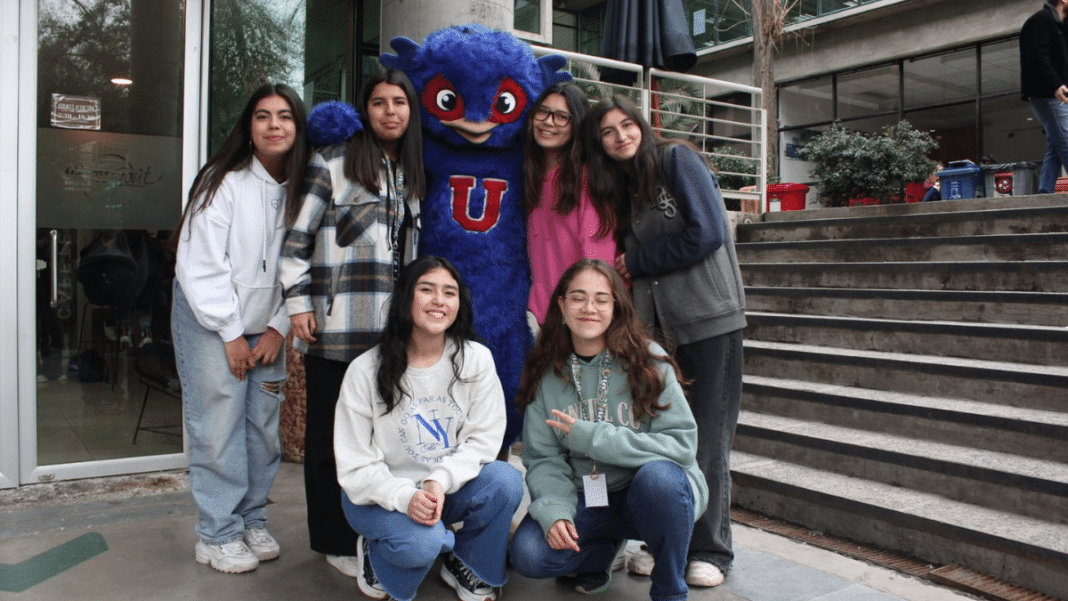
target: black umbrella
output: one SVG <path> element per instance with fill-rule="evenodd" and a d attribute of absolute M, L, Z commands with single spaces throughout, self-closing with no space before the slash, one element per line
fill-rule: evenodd
<path fill-rule="evenodd" d="M 670 71 L 685 72 L 696 64 L 696 54 L 689 28 L 683 0 L 609 0 L 602 49 L 603 57 Z M 606 68 L 602 70 L 601 81 L 625 85 L 634 85 L 635 73 Z"/>

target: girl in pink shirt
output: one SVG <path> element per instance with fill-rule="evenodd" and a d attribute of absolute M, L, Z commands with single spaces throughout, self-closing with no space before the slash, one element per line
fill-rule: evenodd
<path fill-rule="evenodd" d="M 524 200 L 528 215 L 528 254 L 531 272 L 531 284 L 528 309 L 540 325 L 544 320 L 553 291 L 562 273 L 581 258 L 598 258 L 611 262 L 616 254 L 616 243 L 612 235 L 615 224 L 614 210 L 608 199 L 595 199 L 591 197 L 587 183 L 587 171 L 576 135 L 589 108 L 589 103 L 580 88 L 571 83 L 558 83 L 546 89 L 533 105 L 528 122 L 524 170 L 525 176 Z"/>

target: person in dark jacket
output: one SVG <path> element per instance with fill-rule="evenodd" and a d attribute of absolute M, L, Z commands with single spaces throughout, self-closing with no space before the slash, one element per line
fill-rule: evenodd
<path fill-rule="evenodd" d="M 695 523 L 690 543 L 686 582 L 697 587 L 721 584 L 734 559 L 729 516 L 730 496 L 729 457 L 740 409 L 745 308 L 743 287 L 730 225 L 717 180 L 706 160 L 691 143 L 660 139 L 628 98 L 618 96 L 592 108 L 585 125 L 590 168 L 590 189 L 593 196 L 614 198 L 620 227 L 617 236 L 623 248 L 614 265 L 621 275 L 632 283 L 635 306 L 643 322 L 660 332 L 673 351 L 684 376 L 693 380 L 689 392 L 698 429 L 697 461 L 706 478 L 709 490 L 708 511 Z M 632 573 L 651 573 L 653 558 L 647 554 L 631 554 L 626 565 Z"/>
<path fill-rule="evenodd" d="M 1068 0 L 1046 0 L 1046 4 L 1024 22 L 1020 37 L 1021 85 L 1022 98 L 1030 101 L 1033 111 L 1045 130 L 1047 142 L 1039 184 L 1039 193 L 1053 193 L 1063 165 L 1068 165 L 1068 29 L 1063 18 L 1068 12 Z"/>

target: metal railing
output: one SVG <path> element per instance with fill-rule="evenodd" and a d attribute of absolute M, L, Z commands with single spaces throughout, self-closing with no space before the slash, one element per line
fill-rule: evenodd
<path fill-rule="evenodd" d="M 535 46 L 534 55 L 559 54 L 567 59 L 566 70 L 572 74 L 574 81 L 586 94 L 592 104 L 616 94 L 626 94 L 641 108 L 643 115 L 661 136 L 688 140 L 699 148 L 716 168 L 722 192 L 729 209 L 738 210 L 743 200 L 756 200 L 759 206 L 758 212 L 764 212 L 766 205 L 766 158 L 764 150 L 766 115 L 762 108 L 762 92 L 760 88 L 693 75 L 644 68 L 639 65 L 599 57 Z M 635 85 L 629 86 L 600 81 L 600 72 L 607 68 L 635 74 Z"/>

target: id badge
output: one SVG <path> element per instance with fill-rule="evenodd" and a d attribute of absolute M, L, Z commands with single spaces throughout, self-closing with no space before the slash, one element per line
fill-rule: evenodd
<path fill-rule="evenodd" d="M 606 481 L 607 478 L 595 471 L 591 474 L 583 477 L 583 481 L 586 507 L 608 507 L 608 495 Z"/>

